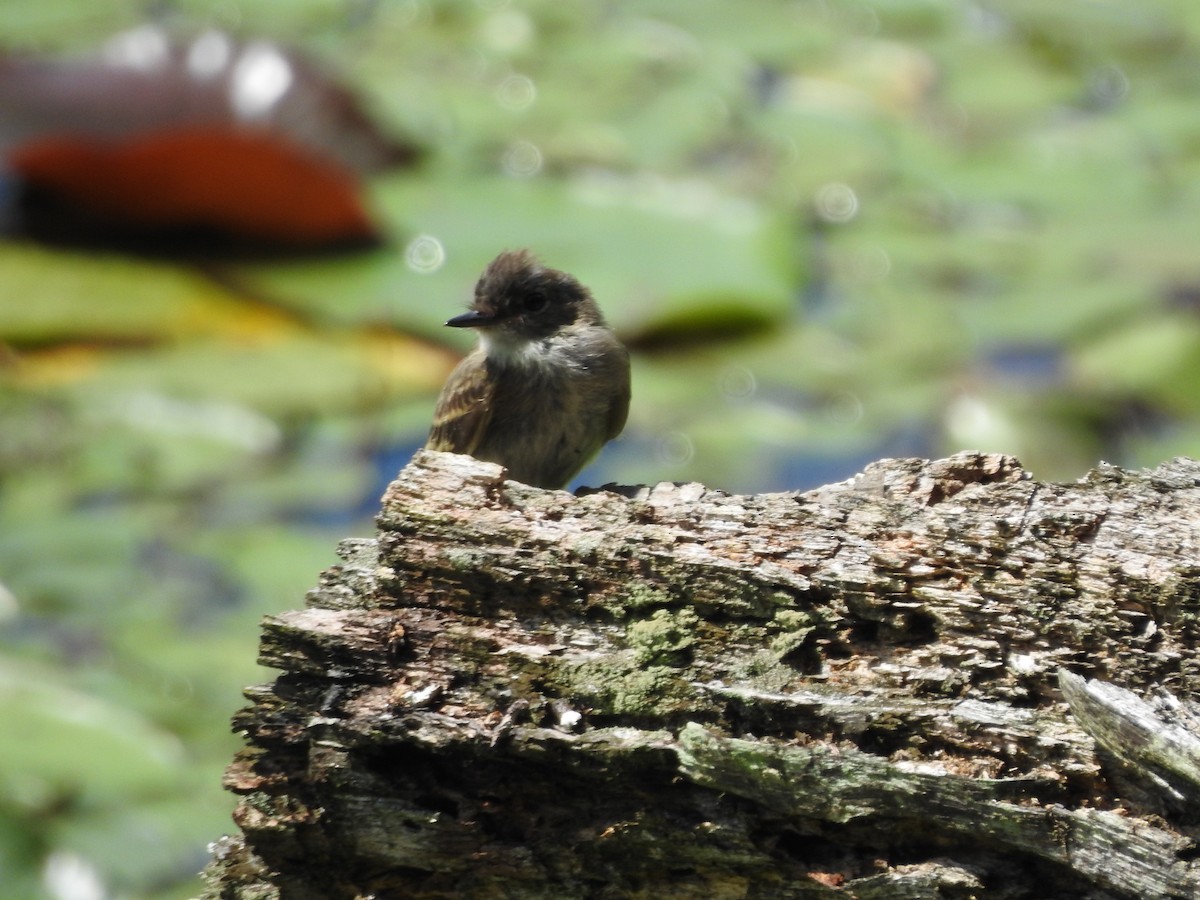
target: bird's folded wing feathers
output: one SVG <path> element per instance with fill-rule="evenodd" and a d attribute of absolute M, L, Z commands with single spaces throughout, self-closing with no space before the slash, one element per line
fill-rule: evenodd
<path fill-rule="evenodd" d="M 630 403 L 630 393 L 627 383 L 625 390 L 615 396 L 609 408 L 606 423 L 605 441 L 612 440 L 621 433 L 627 420 Z"/>
<path fill-rule="evenodd" d="M 482 361 L 470 355 L 452 372 L 438 400 L 429 437 L 426 444 L 426 449 L 472 455 L 480 443 L 491 419 L 495 379 L 484 377 Z"/>

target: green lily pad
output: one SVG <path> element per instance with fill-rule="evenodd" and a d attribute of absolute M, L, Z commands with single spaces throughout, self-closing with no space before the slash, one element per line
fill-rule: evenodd
<path fill-rule="evenodd" d="M 92 341 L 145 341 L 185 337 L 199 330 L 218 331 L 231 298 L 227 292 L 186 268 L 112 255 L 73 253 L 19 243 L 0 243 L 0 296 L 7 298 L 0 305 L 0 339 L 20 344 L 81 339 Z"/>
<path fill-rule="evenodd" d="M 33 779 L 55 785 L 64 790 L 79 790 L 102 795 L 126 795 L 169 788 L 185 759 L 180 741 L 124 707 L 60 684 L 55 674 L 35 664 L 0 659 L 0 713 L 9 739 L 0 744 L 0 769 L 9 780 Z"/>
<path fill-rule="evenodd" d="M 665 317 L 711 314 L 714 309 L 748 310 L 760 316 L 777 316 L 789 310 L 795 267 L 786 254 L 785 225 L 755 203 L 719 192 L 706 183 L 600 173 L 582 174 L 562 182 L 495 177 L 466 178 L 446 171 L 435 177 L 401 176 L 379 184 L 379 199 L 391 218 L 405 221 L 417 235 L 403 248 L 375 255 L 348 280 L 344 264 L 315 263 L 243 270 L 240 276 L 316 316 L 375 319 L 384 309 L 393 323 L 421 333 L 431 333 L 470 302 L 473 284 L 492 257 L 505 248 L 533 247 L 547 264 L 572 272 L 591 288 L 617 330 L 647 328 Z"/>

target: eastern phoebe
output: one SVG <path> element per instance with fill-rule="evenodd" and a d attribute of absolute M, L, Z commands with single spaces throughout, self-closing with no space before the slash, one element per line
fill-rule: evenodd
<path fill-rule="evenodd" d="M 448 321 L 447 326 L 475 328 L 480 343 L 453 371 L 440 394 L 426 448 L 465 454 L 506 466 L 510 478 L 542 488 L 561 489 L 606 443 L 620 433 L 626 420 L 630 398 L 629 354 L 605 322 L 589 290 L 568 274 L 542 266 L 528 250 L 503 252 L 490 263 L 476 285 L 471 310 Z"/>

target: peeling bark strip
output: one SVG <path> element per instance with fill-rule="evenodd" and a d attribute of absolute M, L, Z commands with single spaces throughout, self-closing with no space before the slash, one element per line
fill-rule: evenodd
<path fill-rule="evenodd" d="M 1194 698 L 1200 686 L 1200 463 L 1181 459 L 1142 473 L 1102 467 L 1072 486 L 1033 482 L 1010 456 L 963 454 L 941 461 L 884 460 L 849 481 L 810 492 L 736 497 L 693 484 L 592 492 L 580 497 L 507 483 L 499 466 L 422 451 L 388 488 L 375 540 L 348 540 L 304 608 L 266 621 L 260 659 L 281 672 L 234 721 L 249 743 L 227 772 L 241 834 L 218 842 L 207 874 L 209 898 L 562 897 L 1150 898 L 1200 897 L 1195 831 L 1200 817 L 1200 736 Z"/>

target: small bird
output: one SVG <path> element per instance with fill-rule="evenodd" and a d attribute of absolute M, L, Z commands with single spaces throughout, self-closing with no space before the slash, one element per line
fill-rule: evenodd
<path fill-rule="evenodd" d="M 504 251 L 490 263 L 477 283 L 471 310 L 448 321 L 446 326 L 475 328 L 480 343 L 451 373 L 439 398 L 426 448 L 469 455 L 506 466 L 510 478 L 534 486 L 555 489 L 564 487 L 607 441 L 619 435 L 626 421 L 630 398 L 629 354 L 608 326 L 590 292 L 571 275 L 543 266 L 529 250 Z"/>

